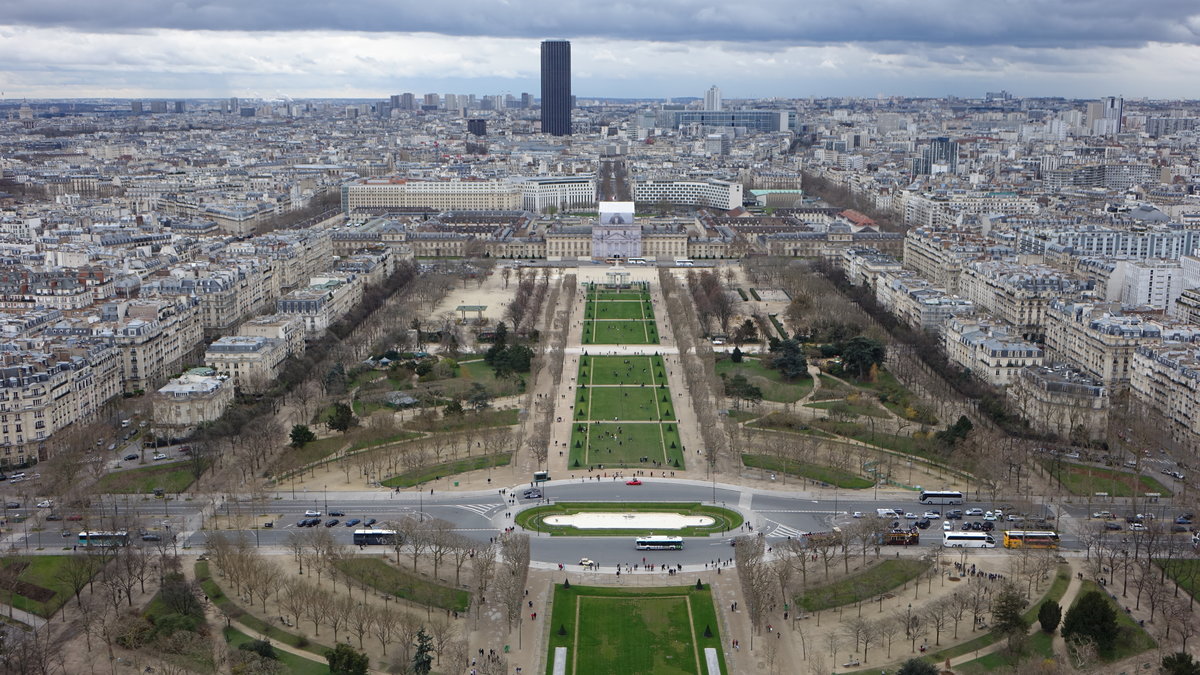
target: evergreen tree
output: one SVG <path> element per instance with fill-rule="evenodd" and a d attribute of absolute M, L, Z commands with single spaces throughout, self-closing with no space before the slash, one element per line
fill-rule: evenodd
<path fill-rule="evenodd" d="M 356 651 L 351 645 L 344 643 L 338 643 L 334 649 L 325 654 L 328 662 L 331 675 L 367 675 L 369 662 L 369 658 L 363 653 Z"/>
<path fill-rule="evenodd" d="M 292 447 L 300 448 L 316 439 L 315 434 L 307 425 L 295 424 L 290 433 L 290 439 Z"/>
<path fill-rule="evenodd" d="M 1038 619 L 1041 626 L 1041 630 L 1046 633 L 1053 633 L 1061 619 L 1061 607 L 1053 600 L 1046 600 L 1039 608 Z"/>
<path fill-rule="evenodd" d="M 1101 651 L 1111 648 L 1118 632 L 1116 611 L 1102 592 L 1093 590 L 1081 596 L 1067 612 L 1063 620 L 1061 633 L 1064 639 L 1071 639 L 1077 636 L 1093 640 Z"/>
<path fill-rule="evenodd" d="M 742 351 L 736 346 L 731 353 L 730 358 L 731 362 L 736 363 L 742 363 L 744 359 Z"/>
<path fill-rule="evenodd" d="M 793 380 L 807 376 L 807 362 L 799 343 L 794 339 L 789 339 L 779 343 L 779 347 L 772 359 L 772 365 L 786 380 Z"/>
<path fill-rule="evenodd" d="M 920 658 L 911 658 L 903 663 L 897 673 L 897 675 L 938 675 L 938 669 L 932 664 Z"/>
<path fill-rule="evenodd" d="M 416 648 L 412 660 L 412 672 L 417 675 L 428 675 L 431 671 L 433 659 L 432 654 L 432 638 L 426 634 L 423 628 L 418 631 L 416 638 Z"/>
<path fill-rule="evenodd" d="M 355 423 L 355 417 L 350 406 L 343 403 L 335 403 L 326 425 L 332 430 L 343 432 L 348 431 Z"/>
<path fill-rule="evenodd" d="M 1027 603 L 1027 599 L 1013 584 L 1008 584 L 996 594 L 992 604 L 994 631 L 1008 639 L 1010 647 L 1014 647 L 1028 629 L 1028 625 L 1022 614 L 1024 608 Z"/>
<path fill-rule="evenodd" d="M 1200 675 L 1200 663 L 1196 662 L 1191 655 L 1185 652 L 1176 652 L 1163 657 L 1161 663 L 1161 672 L 1165 675 Z"/>
<path fill-rule="evenodd" d="M 877 340 L 860 335 L 848 340 L 842 350 L 842 361 L 844 370 L 861 380 L 870 373 L 872 366 L 883 364 L 886 357 L 886 350 L 883 344 Z"/>

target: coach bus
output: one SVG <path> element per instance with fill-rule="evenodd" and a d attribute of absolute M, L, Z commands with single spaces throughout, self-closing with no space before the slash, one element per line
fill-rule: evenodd
<path fill-rule="evenodd" d="M 674 262 L 676 266 L 685 267 L 690 267 L 694 266 L 694 261 L 690 259 L 682 258 L 676 258 Z"/>
<path fill-rule="evenodd" d="M 365 545 L 389 545 L 394 542 L 397 534 L 396 530 L 376 529 L 356 529 L 353 534 L 353 543 L 360 546 Z"/>
<path fill-rule="evenodd" d="M 636 539 L 635 544 L 637 550 L 679 550 L 683 549 L 683 541 L 682 537 L 675 536 L 653 535 L 652 536 L 640 537 Z"/>
<path fill-rule="evenodd" d="M 938 505 L 947 504 L 960 505 L 964 503 L 964 497 L 962 492 L 958 491 L 922 491 L 919 496 L 919 503 L 929 505 Z"/>
<path fill-rule="evenodd" d="M 78 534 L 78 545 L 88 547 L 116 547 L 128 545 L 128 534 L 126 531 L 106 532 L 101 532 L 83 531 Z"/>
<path fill-rule="evenodd" d="M 997 545 L 995 539 L 989 534 L 981 532 L 947 531 L 943 531 L 943 546 L 954 548 L 993 548 Z"/>
<path fill-rule="evenodd" d="M 1015 530 L 1009 530 L 1004 532 L 1003 546 L 1007 548 L 1036 548 L 1053 549 L 1058 548 L 1060 540 L 1058 533 L 1053 531 Z"/>

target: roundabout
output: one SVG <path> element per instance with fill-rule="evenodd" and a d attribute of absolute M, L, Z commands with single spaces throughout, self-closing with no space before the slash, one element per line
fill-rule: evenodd
<path fill-rule="evenodd" d="M 639 503 L 615 503 L 608 501 L 589 502 L 562 502 L 530 508 L 518 513 L 515 519 L 516 525 L 526 530 L 558 536 L 625 536 L 650 535 L 663 531 L 686 537 L 705 537 L 737 530 L 745 521 L 744 516 L 735 510 L 696 502 L 672 503 L 655 502 Z"/>

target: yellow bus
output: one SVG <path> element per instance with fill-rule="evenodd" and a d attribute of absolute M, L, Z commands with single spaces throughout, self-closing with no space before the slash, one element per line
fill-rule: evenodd
<path fill-rule="evenodd" d="M 1060 540 L 1058 533 L 1053 531 L 1015 530 L 1009 530 L 1004 532 L 1003 546 L 1007 548 L 1022 548 L 1020 547 L 1054 549 L 1058 548 Z"/>

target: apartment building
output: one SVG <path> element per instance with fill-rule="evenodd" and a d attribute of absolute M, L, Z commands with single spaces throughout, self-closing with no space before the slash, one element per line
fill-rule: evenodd
<path fill-rule="evenodd" d="M 897 273 L 902 271 L 902 263 L 894 256 L 885 254 L 877 249 L 869 247 L 851 247 L 843 249 L 840 261 L 840 266 L 849 283 L 856 286 L 862 285 L 874 289 L 878 278 L 885 273 Z"/>
<path fill-rule="evenodd" d="M 219 375 L 229 378 L 239 392 L 251 394 L 265 392 L 274 381 L 287 355 L 286 343 L 282 340 L 270 338 L 243 336 L 228 336 L 221 338 L 210 344 L 204 356 L 205 364 Z"/>
<path fill-rule="evenodd" d="M 160 435 L 170 437 L 187 436 L 199 425 L 217 420 L 234 400 L 234 383 L 226 377 L 216 375 L 216 371 L 210 368 L 193 368 L 177 378 L 172 379 L 151 396 L 155 432 Z"/>
<path fill-rule="evenodd" d="M 1074 439 L 1080 442 L 1106 438 L 1110 405 L 1109 389 L 1098 380 L 1083 372 L 1063 364 L 1022 368 L 1005 392 L 1010 402 L 1030 424 L 1037 431 Z"/>
<path fill-rule="evenodd" d="M 367 178 L 342 186 L 342 208 L 348 215 L 357 208 L 426 207 L 438 210 L 510 210 L 523 208 L 522 185 L 517 181 L 463 178 L 423 180 L 424 179 L 391 178 Z"/>
<path fill-rule="evenodd" d="M 304 319 L 300 316 L 287 314 L 272 314 L 256 317 L 245 322 L 238 328 L 237 335 L 249 337 L 261 337 L 281 340 L 285 346 L 286 356 L 297 356 L 302 355 L 306 347 L 306 332 Z"/>
<path fill-rule="evenodd" d="M 994 386 L 1006 386 L 1015 380 L 1020 371 L 1028 367 L 1042 365 L 1044 356 L 1042 349 L 1038 345 L 1011 334 L 1008 327 L 986 318 L 961 316 L 949 318 L 943 325 L 941 342 L 949 361 Z"/>
<path fill-rule="evenodd" d="M 982 261 L 965 264 L 959 279 L 959 293 L 981 309 L 1014 328 L 1019 335 L 1028 340 L 1040 341 L 1044 333 L 1045 309 L 1051 300 L 1073 296 L 1088 287 L 1052 268 L 1034 265 L 1018 265 L 1006 262 Z"/>
<path fill-rule="evenodd" d="M 312 278 L 308 287 L 296 290 L 279 299 L 276 304 L 277 313 L 296 316 L 303 320 L 307 337 L 311 339 L 320 335 L 343 316 L 362 299 L 363 291 L 362 281 L 356 274 L 332 273 Z"/>
<path fill-rule="evenodd" d="M 740 208 L 743 203 L 743 186 L 739 183 L 714 179 L 699 180 L 637 179 L 633 183 L 633 198 L 635 202 L 646 204 L 682 204 L 721 209 L 726 211 Z"/>
<path fill-rule="evenodd" d="M 943 324 L 951 317 L 973 313 L 976 309 L 969 300 L 950 295 L 923 278 L 909 272 L 881 274 L 875 287 L 876 301 L 903 322 L 912 327 L 935 332 L 940 331 Z"/>

